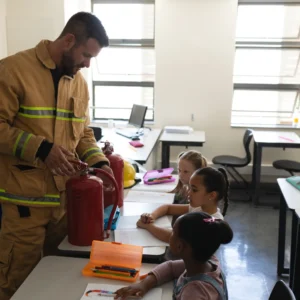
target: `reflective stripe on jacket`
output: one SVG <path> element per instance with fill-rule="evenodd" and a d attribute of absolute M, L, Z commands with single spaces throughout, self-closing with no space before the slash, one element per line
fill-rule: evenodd
<path fill-rule="evenodd" d="M 59 205 L 59 194 L 65 190 L 65 184 L 68 178 L 60 176 L 53 176 L 51 172 L 41 160 L 35 157 L 43 139 L 62 146 L 89 164 L 90 166 L 107 159 L 97 145 L 92 131 L 88 126 L 89 122 L 88 105 L 89 98 L 87 85 L 80 72 L 72 77 L 64 75 L 59 81 L 57 99 L 55 99 L 55 92 L 53 80 L 50 70 L 56 67 L 47 50 L 48 41 L 41 41 L 35 48 L 17 53 L 0 61 L 0 192 L 0 201 L 9 201 L 13 203 L 20 203 L 30 206 L 37 206 L 41 205 L 54 206 Z M 19 168 L 20 164 L 24 168 Z"/>

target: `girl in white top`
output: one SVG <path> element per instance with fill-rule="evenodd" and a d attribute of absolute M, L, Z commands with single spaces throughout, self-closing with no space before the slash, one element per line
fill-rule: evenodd
<path fill-rule="evenodd" d="M 203 211 L 218 219 L 224 219 L 228 206 L 229 199 L 228 198 L 229 184 L 227 175 L 225 169 L 221 168 L 217 169 L 210 167 L 206 167 L 195 171 L 191 177 L 189 183 L 190 188 L 188 194 L 189 204 L 162 205 L 151 213 L 146 213 L 142 214 L 140 219 L 137 223 L 137 226 L 147 230 L 159 239 L 168 243 L 172 232 L 171 229 L 162 228 L 155 225 L 155 220 L 163 216 L 168 215 L 179 216 L 194 211 Z M 224 200 L 222 215 L 218 207 L 219 200 Z"/>

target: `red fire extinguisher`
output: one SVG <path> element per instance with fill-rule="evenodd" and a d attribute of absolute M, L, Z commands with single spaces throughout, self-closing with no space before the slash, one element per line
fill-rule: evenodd
<path fill-rule="evenodd" d="M 109 143 L 111 142 L 105 141 L 105 145 L 102 149 L 103 153 L 105 154 L 110 163 L 110 166 L 113 172 L 114 176 L 119 188 L 119 195 L 118 206 L 121 207 L 123 206 L 124 192 L 124 177 L 123 173 L 124 167 L 124 162 L 121 156 L 113 153 L 114 151 L 113 146 Z M 114 199 L 115 195 L 110 191 L 108 190 L 104 192 L 104 206 L 105 208 L 110 205 L 111 205 L 115 202 Z"/>
<path fill-rule="evenodd" d="M 114 178 L 108 173 L 100 169 L 92 168 L 88 168 L 87 164 L 80 162 L 76 163 L 78 169 L 81 170 L 81 175 L 72 177 L 66 182 L 67 206 L 68 232 L 68 239 L 71 244 L 79 246 L 90 246 L 93 240 L 103 240 L 109 237 L 112 222 L 118 204 L 119 194 L 118 186 Z M 92 174 L 101 175 L 107 179 L 113 184 L 114 188 L 113 190 L 116 195 L 114 205 L 110 215 L 106 232 L 106 236 L 104 233 L 104 196 L 103 192 L 104 188 L 103 181 L 98 177 Z"/>

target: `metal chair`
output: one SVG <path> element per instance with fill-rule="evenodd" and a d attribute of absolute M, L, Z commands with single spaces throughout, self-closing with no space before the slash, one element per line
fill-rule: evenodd
<path fill-rule="evenodd" d="M 288 160 L 277 160 L 273 162 L 273 167 L 280 170 L 284 170 L 290 173 L 292 177 L 293 175 L 294 177 L 294 172 L 300 172 L 300 163 L 296 161 Z"/>
<path fill-rule="evenodd" d="M 269 300 L 296 300 L 296 298 L 291 289 L 281 280 L 278 280 L 272 290 Z"/>
<path fill-rule="evenodd" d="M 223 155 L 214 157 L 212 160 L 213 163 L 216 164 L 222 165 L 234 180 L 239 184 L 240 184 L 240 182 L 237 177 L 239 177 L 243 182 L 247 189 L 248 187 L 248 183 L 246 180 L 236 169 L 237 168 L 243 167 L 248 165 L 251 161 L 250 144 L 253 134 L 252 130 L 248 128 L 245 132 L 243 139 L 243 143 L 246 154 L 247 155 L 243 158 L 238 157 L 229 155 Z M 236 175 L 233 174 L 234 171 Z"/>
<path fill-rule="evenodd" d="M 99 141 L 102 137 L 102 129 L 100 127 L 96 127 L 90 126 L 88 127 L 91 128 L 93 130 L 96 141 Z"/>

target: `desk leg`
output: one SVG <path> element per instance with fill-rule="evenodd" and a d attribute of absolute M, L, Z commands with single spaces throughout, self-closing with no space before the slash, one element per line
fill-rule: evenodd
<path fill-rule="evenodd" d="M 162 168 L 167 168 L 169 167 L 170 153 L 170 147 L 168 143 L 166 142 L 162 142 L 162 163 L 161 161 Z"/>
<path fill-rule="evenodd" d="M 258 205 L 259 203 L 259 193 L 261 174 L 261 169 L 262 151 L 262 147 L 258 143 L 254 143 L 254 157 L 252 175 L 252 181 L 253 197 L 253 201 L 254 205 Z"/>
<path fill-rule="evenodd" d="M 291 289 L 295 288 L 294 287 L 294 278 L 295 262 L 295 258 L 296 252 L 295 254 L 296 246 L 297 222 L 297 218 L 296 213 L 297 212 L 293 211 L 292 222 L 291 245 L 290 258 L 290 267 L 289 284 Z"/>
<path fill-rule="evenodd" d="M 285 200 L 283 196 L 284 195 L 281 195 L 280 200 L 279 218 L 278 239 L 278 254 L 277 269 L 277 273 L 279 277 L 287 271 L 288 270 L 284 268 L 284 260 L 285 246 L 286 226 L 286 214 L 287 208 Z"/>
<path fill-rule="evenodd" d="M 296 297 L 296 299 L 300 299 L 300 284 L 299 286 L 300 278 L 300 244 L 299 246 L 300 240 L 300 223 L 298 217 L 296 227 L 297 227 L 296 231 L 295 252 L 294 263 L 293 289 L 293 291 Z"/>

